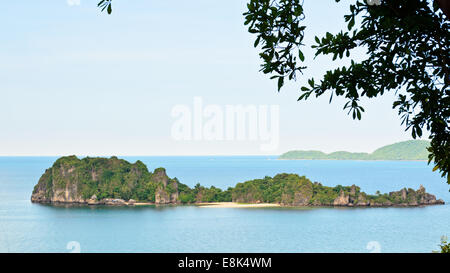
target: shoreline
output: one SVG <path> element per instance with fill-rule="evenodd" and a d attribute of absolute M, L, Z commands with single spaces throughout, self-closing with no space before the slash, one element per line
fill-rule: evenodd
<path fill-rule="evenodd" d="M 84 202 L 31 202 L 35 204 L 55 206 L 66 206 L 68 207 L 75 206 L 98 207 L 96 206 L 113 207 L 143 207 L 147 206 L 158 207 L 162 207 L 169 206 L 167 207 L 187 206 L 203 208 L 368 208 L 366 209 L 375 208 L 415 208 L 432 206 L 447 205 L 444 201 L 441 203 L 410 205 L 412 204 L 400 204 L 384 205 L 380 204 L 372 205 L 333 205 L 329 204 L 315 205 L 304 205 L 294 206 L 284 205 L 277 203 L 249 203 L 227 202 L 212 202 L 190 203 L 183 204 L 181 203 L 172 203 L 158 204 L 150 202 L 139 202 L 131 203 L 127 202 L 119 203 L 95 203 L 95 204 Z"/>

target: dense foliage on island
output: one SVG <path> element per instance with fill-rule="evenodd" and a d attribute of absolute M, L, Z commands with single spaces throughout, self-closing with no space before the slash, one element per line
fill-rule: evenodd
<path fill-rule="evenodd" d="M 288 206 L 373 206 L 377 207 L 382 206 L 412 206 L 443 203 L 442 200 L 436 200 L 435 196 L 427 193 L 422 185 L 417 191 L 411 189 L 404 189 L 386 194 L 382 194 L 378 192 L 374 195 L 370 195 L 360 191 L 362 190 L 357 185 L 347 186 L 338 185 L 334 187 L 325 186 L 317 182 L 312 182 L 304 176 L 300 176 L 296 174 L 287 174 L 283 173 L 273 177 L 267 177 L 237 184 L 232 193 L 234 201 L 248 203 L 277 203 Z"/>
<path fill-rule="evenodd" d="M 290 159 L 319 160 L 428 160 L 429 152 L 427 150 L 430 144 L 428 141 L 420 140 L 409 140 L 411 141 L 406 141 L 384 146 L 376 150 L 372 153 L 355 153 L 343 151 L 334 152 L 329 154 L 319 151 L 290 151 L 281 155 L 278 159 Z"/>
<path fill-rule="evenodd" d="M 56 203 L 119 204 L 124 204 L 126 199 L 133 202 L 146 202 L 158 204 L 181 203 L 192 203 L 202 201 L 209 202 L 210 200 L 225 201 L 232 200 L 228 193 L 214 187 L 207 188 L 198 185 L 192 189 L 179 182 L 177 178 L 172 179 L 168 177 L 164 168 L 158 168 L 151 172 L 147 169 L 146 165 L 139 160 L 133 164 L 117 157 L 105 158 L 87 158 L 79 159 L 75 156 L 60 157 L 52 167 L 46 170 L 33 190 L 32 201 L 44 203 Z"/>
<path fill-rule="evenodd" d="M 106 158 L 88 158 L 79 159 L 75 156 L 61 157 L 42 175 L 32 194 L 31 201 L 39 203 L 72 203 L 96 205 L 102 204 L 111 205 L 133 205 L 137 203 L 158 204 L 185 204 L 211 202 L 268 203 L 276 203 L 286 206 L 408 206 L 443 204 L 443 200 L 436 200 L 435 196 L 425 192 L 422 186 L 416 191 L 412 189 L 405 189 L 387 194 L 380 194 L 370 195 L 362 192 L 357 185 L 329 187 L 316 182 L 312 182 L 304 176 L 283 173 L 270 177 L 243 182 L 224 190 L 213 186 L 205 187 L 198 184 L 192 188 L 182 183 L 176 178 L 169 178 L 164 168 L 157 168 L 151 173 L 140 160 L 133 164 L 116 157 Z"/>

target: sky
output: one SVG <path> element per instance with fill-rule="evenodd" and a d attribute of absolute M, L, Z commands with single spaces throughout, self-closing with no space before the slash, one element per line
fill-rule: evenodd
<path fill-rule="evenodd" d="M 194 0 L 149 1 L 145 0 L 114 0 L 112 16 L 100 12 L 96 6 L 98 0 L 43 0 L 39 1 L 2 1 L 0 12 L 0 156 L 43 155 L 239 155 L 278 154 L 295 149 L 308 150 L 370 152 L 384 145 L 411 139 L 410 133 L 406 131 L 392 105 L 395 94 L 390 94 L 362 103 L 366 110 L 361 121 L 354 121 L 342 108 L 346 101 L 335 99 L 330 105 L 328 96 L 297 102 L 301 87 L 310 76 L 320 78 L 323 72 L 345 62 L 333 62 L 328 56 L 313 60 L 313 51 L 309 48 L 315 35 L 321 36 L 328 31 L 333 33 L 345 28 L 343 17 L 348 8 L 345 4 L 337 4 L 332 1 L 305 1 L 306 25 L 305 50 L 307 70 L 296 82 L 289 83 L 278 93 L 276 83 L 260 72 L 258 50 L 253 47 L 254 37 L 247 32 L 242 14 L 246 7 L 246 1 Z M 194 113 L 194 101 L 199 97 L 204 106 L 213 105 L 221 111 L 228 105 L 277 106 L 279 110 L 277 144 L 270 150 L 261 149 L 262 139 L 221 140 L 177 139 L 173 134 L 173 127 L 177 120 L 172 111 L 181 105 Z M 357 52 L 354 58 L 363 58 L 364 52 Z"/>

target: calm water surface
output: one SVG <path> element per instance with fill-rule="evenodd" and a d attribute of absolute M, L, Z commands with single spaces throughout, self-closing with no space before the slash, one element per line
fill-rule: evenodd
<path fill-rule="evenodd" d="M 153 207 L 128 208 L 96 207 L 55 207 L 30 203 L 29 199 L 34 186 L 45 169 L 53 164 L 55 157 L 0 157 L 0 252 L 70 252 L 69 242 L 76 241 L 82 252 L 369 252 L 368 245 L 377 246 L 381 252 L 430 252 L 436 249 L 442 235 L 450 236 L 450 205 L 417 208 L 322 208 L 306 209 L 266 208 L 262 209 L 202 208 L 187 206 L 157 208 Z M 357 184 L 362 190 L 369 193 L 397 190 L 403 187 L 418 188 L 422 183 L 429 192 L 450 203 L 449 185 L 424 162 L 364 161 L 292 161 L 278 160 L 273 156 L 254 156 L 250 157 L 124 157 L 130 161 L 142 160 L 151 170 L 161 166 L 166 168 L 169 176 L 178 178 L 181 182 L 193 186 L 197 183 L 225 188 L 246 180 L 272 175 L 282 172 L 297 173 L 328 186 Z"/>

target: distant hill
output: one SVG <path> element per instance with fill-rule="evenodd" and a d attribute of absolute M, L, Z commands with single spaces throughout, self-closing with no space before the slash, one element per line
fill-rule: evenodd
<path fill-rule="evenodd" d="M 410 140 L 381 147 L 370 154 L 368 153 L 353 153 L 344 151 L 340 151 L 327 154 L 320 151 L 290 151 L 281 155 L 278 159 L 289 159 L 293 160 L 297 159 L 306 160 L 314 160 L 318 159 L 327 160 L 428 160 L 428 155 L 429 153 L 427 149 L 430 145 L 430 141 L 420 140 Z"/>

